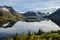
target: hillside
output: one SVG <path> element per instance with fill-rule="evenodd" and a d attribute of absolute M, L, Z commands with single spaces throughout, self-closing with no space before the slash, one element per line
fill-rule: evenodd
<path fill-rule="evenodd" d="M 20 21 L 22 19 L 22 15 L 13 9 L 12 7 L 9 7 L 9 6 L 2 6 L 0 7 L 0 26 L 2 26 L 3 24 L 7 23 L 7 22 L 14 21 L 14 22 Z M 8 9 L 6 10 L 6 9 Z M 9 10 L 7 11 L 7 10 Z M 5 8 L 5 9 L 4 9 Z"/>

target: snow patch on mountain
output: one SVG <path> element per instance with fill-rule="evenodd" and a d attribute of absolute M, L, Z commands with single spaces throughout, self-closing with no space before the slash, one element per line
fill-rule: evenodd
<path fill-rule="evenodd" d="M 4 10 L 9 12 L 10 11 L 6 8 L 1 8 Z"/>
<path fill-rule="evenodd" d="M 35 12 L 40 11 L 44 13 L 48 13 L 49 11 L 50 14 L 56 11 L 58 8 L 44 8 L 40 9 L 34 9 Z"/>

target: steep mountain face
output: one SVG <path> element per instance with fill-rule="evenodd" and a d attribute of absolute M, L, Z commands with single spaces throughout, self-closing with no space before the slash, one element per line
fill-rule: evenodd
<path fill-rule="evenodd" d="M 59 26 L 60 26 L 60 8 L 58 9 L 50 15 L 47 17 Z"/>
<path fill-rule="evenodd" d="M 22 19 L 22 15 L 20 14 L 11 7 L 7 6 L 0 6 L 0 26 L 1 26 L 6 23 L 8 22 L 12 23 L 11 22 L 13 23 L 14 21 L 14 24 L 18 21 Z M 8 25 L 11 26 L 11 25 L 12 24 Z"/>

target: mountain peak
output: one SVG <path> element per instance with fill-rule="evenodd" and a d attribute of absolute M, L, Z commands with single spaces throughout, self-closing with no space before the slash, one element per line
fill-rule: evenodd
<path fill-rule="evenodd" d="M 0 9 L 2 9 L 6 11 L 11 12 L 15 10 L 10 6 L 0 6 Z"/>
<path fill-rule="evenodd" d="M 50 19 L 51 20 L 59 26 L 60 26 L 60 8 L 57 9 L 57 10 L 47 17 Z"/>

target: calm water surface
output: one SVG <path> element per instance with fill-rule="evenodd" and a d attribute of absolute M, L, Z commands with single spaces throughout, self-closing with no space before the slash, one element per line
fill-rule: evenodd
<path fill-rule="evenodd" d="M 8 33 L 14 33 L 18 32 L 19 33 L 24 33 L 22 32 L 27 33 L 28 31 L 35 32 L 36 32 L 40 29 L 46 32 L 48 31 L 55 30 L 59 30 L 60 29 L 56 24 L 51 21 L 47 21 L 37 22 L 28 22 L 20 21 L 16 23 L 13 27 L 9 28 L 0 28 L 0 34 L 1 32 Z"/>

